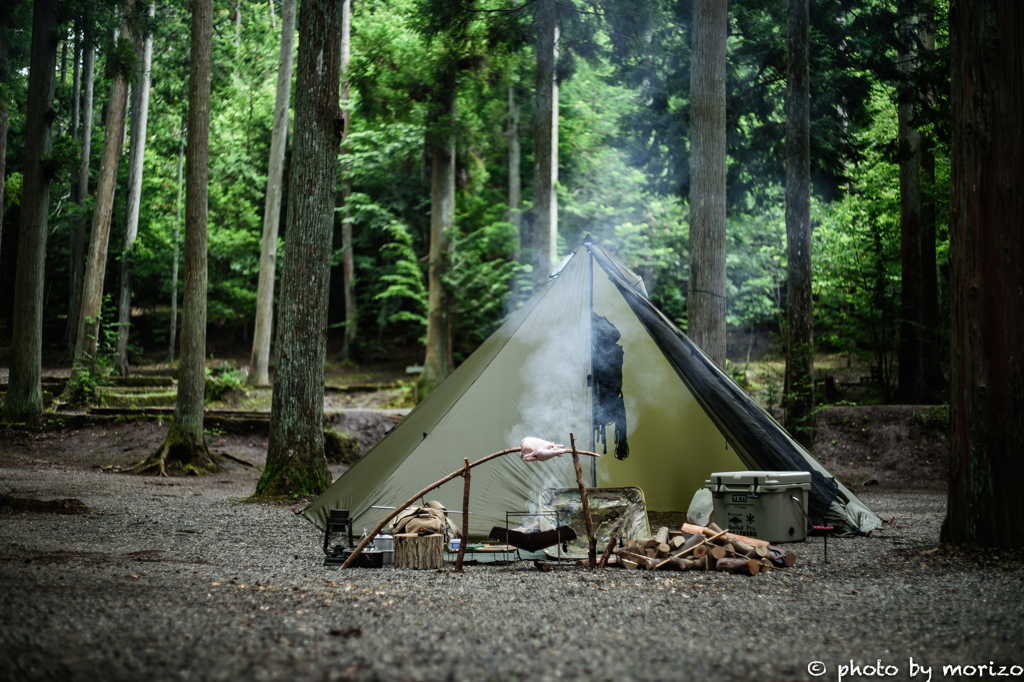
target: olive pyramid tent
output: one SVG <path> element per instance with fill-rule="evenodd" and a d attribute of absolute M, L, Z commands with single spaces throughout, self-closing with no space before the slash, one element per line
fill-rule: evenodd
<path fill-rule="evenodd" d="M 302 513 L 323 530 L 331 508 L 348 508 L 358 527 L 372 528 L 389 512 L 372 507 L 396 505 L 470 461 L 519 444 L 528 435 L 568 444 L 572 432 L 579 448 L 603 454 L 601 458 L 581 458 L 588 487 L 641 487 L 649 510 L 684 510 L 712 472 L 744 470 L 809 471 L 813 477 L 808 507 L 811 519 L 847 531 L 866 532 L 880 526 L 882 521 L 841 484 L 649 301 L 642 279 L 589 238 L 560 264 L 546 284 L 401 422 Z M 570 456 L 539 462 L 525 462 L 513 453 L 472 469 L 470 537 L 486 537 L 492 526 L 505 524 L 505 511 L 535 511 L 542 488 L 577 486 Z M 458 477 L 429 495 L 452 509 L 461 508 L 463 481 Z"/>

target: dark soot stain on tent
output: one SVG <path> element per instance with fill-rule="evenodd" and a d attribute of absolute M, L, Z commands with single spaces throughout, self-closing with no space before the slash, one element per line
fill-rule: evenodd
<path fill-rule="evenodd" d="M 623 348 L 618 344 L 621 334 L 609 320 L 592 312 L 592 340 L 593 404 L 594 426 L 597 435 L 595 442 L 599 440 L 607 453 L 607 442 L 606 425 L 614 424 L 615 457 L 620 460 L 626 459 L 629 454 L 627 431 L 626 413 L 622 391 L 622 373 L 624 354 Z"/>

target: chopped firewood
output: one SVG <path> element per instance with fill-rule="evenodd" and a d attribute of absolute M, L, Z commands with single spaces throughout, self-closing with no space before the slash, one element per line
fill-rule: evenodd
<path fill-rule="evenodd" d="M 669 552 L 674 556 L 684 558 L 691 555 L 694 558 L 699 558 L 705 556 L 708 550 L 708 546 L 701 542 L 687 547 L 685 544 L 682 548 Z"/>
<path fill-rule="evenodd" d="M 683 571 L 690 570 L 695 567 L 698 562 L 695 560 L 682 559 L 677 557 L 671 557 L 664 567 L 665 568 L 672 568 Z"/>
<path fill-rule="evenodd" d="M 698 533 L 696 534 L 692 534 L 682 545 L 683 549 L 689 549 L 703 542 L 703 538 L 702 534 Z"/>
<path fill-rule="evenodd" d="M 648 568 L 660 562 L 659 561 L 650 556 L 633 553 L 630 548 L 622 548 L 615 550 L 616 555 L 622 560 L 632 561 L 643 567 Z"/>
<path fill-rule="evenodd" d="M 637 569 L 639 564 L 635 561 L 630 560 L 623 557 L 619 557 L 619 561 L 624 568 L 628 570 L 632 570 Z"/>
<path fill-rule="evenodd" d="M 710 552 L 710 556 L 716 561 L 725 559 L 728 553 L 728 551 L 726 547 L 716 545 L 711 548 Z"/>
<path fill-rule="evenodd" d="M 678 535 L 670 538 L 669 544 L 673 549 L 677 549 L 685 544 L 686 540 L 685 536 L 681 535 Z"/>
<path fill-rule="evenodd" d="M 662 558 L 668 557 L 671 548 L 667 543 L 663 543 L 658 545 L 654 548 L 656 551 L 655 557 Z"/>
<path fill-rule="evenodd" d="M 759 563 L 751 559 L 731 558 L 723 558 L 716 562 L 715 570 L 723 572 L 738 573 L 754 576 L 759 572 L 761 567 Z"/>
<path fill-rule="evenodd" d="M 733 537 L 749 545 L 763 545 L 767 546 L 769 542 L 755 538 L 734 534 L 732 534 Z M 681 529 L 683 532 L 690 533 L 703 534 L 705 530 L 705 527 L 693 525 L 688 523 L 682 525 Z"/>
<path fill-rule="evenodd" d="M 669 536 L 669 529 L 666 527 L 660 527 L 654 537 L 658 544 L 664 544 L 668 542 Z"/>

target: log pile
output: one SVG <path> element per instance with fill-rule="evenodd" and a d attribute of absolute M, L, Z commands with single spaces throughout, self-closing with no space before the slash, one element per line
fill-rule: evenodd
<path fill-rule="evenodd" d="M 652 538 L 643 538 L 629 541 L 622 547 L 616 549 L 613 545 L 606 565 L 617 565 L 626 569 L 667 570 L 712 570 L 753 576 L 760 572 L 794 566 L 796 559 L 795 554 L 765 541 L 732 534 L 712 523 L 707 527 L 684 524 L 677 532 L 663 526 Z"/>

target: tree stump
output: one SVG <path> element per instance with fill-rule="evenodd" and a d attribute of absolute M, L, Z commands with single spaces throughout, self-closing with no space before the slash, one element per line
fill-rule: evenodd
<path fill-rule="evenodd" d="M 394 536 L 394 568 L 429 569 L 437 569 L 442 568 L 444 561 L 444 536 L 440 534 L 421 536 L 414 534 L 399 534 Z"/>

